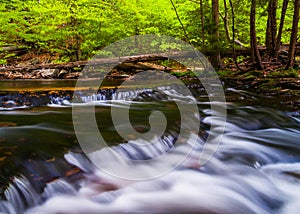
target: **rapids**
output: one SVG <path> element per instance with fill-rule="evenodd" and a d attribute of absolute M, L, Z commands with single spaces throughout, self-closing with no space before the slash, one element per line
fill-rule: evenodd
<path fill-rule="evenodd" d="M 4 100 L 0 117 L 9 125 L 4 125 L 0 128 L 1 146 L 2 159 L 1 181 L 8 184 L 7 188 L 3 184 L 3 195 L 0 204 L 1 213 L 17 214 L 22 213 L 35 214 L 76 213 L 237 213 L 256 214 L 269 213 L 288 214 L 298 213 L 300 209 L 300 121 L 295 112 L 281 111 L 268 107 L 243 105 L 233 102 L 227 104 L 227 121 L 221 143 L 212 158 L 205 165 L 199 165 L 199 154 L 203 149 L 212 124 L 217 130 L 221 119 L 212 114 L 209 103 L 198 87 L 193 90 L 196 99 L 187 97 L 169 87 L 162 87 L 154 90 L 143 89 L 130 92 L 126 91 L 116 93 L 115 89 L 102 90 L 97 94 L 82 96 L 80 101 L 67 96 L 46 96 L 41 105 L 18 104 L 15 99 L 16 95 L 0 99 Z M 90 157 L 95 157 L 92 162 L 81 150 L 78 146 L 72 125 L 71 105 L 87 105 L 91 102 L 96 105 L 96 116 L 99 128 L 111 146 L 94 152 Z M 140 139 L 134 139 L 124 142 L 117 133 L 109 115 L 111 107 L 122 108 L 127 104 L 126 99 L 135 98 L 130 107 L 133 127 L 143 132 L 149 130 L 148 117 L 153 110 L 159 110 L 164 113 L 168 121 L 166 130 L 160 138 L 147 142 Z M 176 93 L 176 99 L 188 105 L 192 102 L 197 102 L 200 118 L 200 129 L 198 133 L 190 132 L 184 140 L 178 141 L 179 130 L 182 124 L 174 99 Z M 146 176 L 162 168 L 172 168 L 166 173 L 146 180 L 133 180 L 116 177 L 94 164 L 96 161 L 104 163 L 107 169 L 113 168 L 124 176 L 137 174 Z M 260 99 L 247 92 L 229 89 L 228 93 L 235 94 L 238 98 L 242 96 L 252 100 Z M 126 158 L 127 161 L 120 162 L 116 156 L 110 156 L 109 149 Z M 225 103 L 216 103 L 222 107 Z M 24 105 L 26 109 L 17 109 Z M 8 101 L 17 103 L 9 105 Z M 163 158 L 156 159 L 159 155 Z M 177 164 L 181 159 L 185 160 Z"/>

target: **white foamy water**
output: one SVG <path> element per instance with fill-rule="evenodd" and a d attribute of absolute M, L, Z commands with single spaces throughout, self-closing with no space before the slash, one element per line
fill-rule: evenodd
<path fill-rule="evenodd" d="M 66 160 L 82 169 L 84 173 L 84 177 L 75 183 L 71 183 L 63 179 L 59 179 L 46 185 L 44 192 L 39 196 L 25 178 L 16 178 L 5 193 L 8 202 L 2 202 L 1 208 L 4 213 L 88 213 L 218 213 L 296 213 L 299 209 L 300 167 L 298 152 L 300 147 L 299 141 L 300 137 L 299 131 L 270 128 L 254 132 L 245 130 L 236 132 L 227 130 L 217 154 L 204 166 L 198 166 L 199 153 L 204 143 L 198 138 L 197 146 L 187 157 L 183 163 L 172 171 L 158 178 L 142 181 L 123 180 L 108 174 L 97 168 L 81 154 L 71 153 L 65 155 Z M 164 167 L 176 163 L 177 159 L 185 155 L 192 145 L 188 144 L 177 145 L 160 160 L 134 165 L 130 159 L 127 163 L 120 164 L 117 159 L 105 155 L 100 161 L 105 161 L 108 165 L 122 171 L 123 165 L 132 165 L 129 171 L 123 173 L 142 173 L 146 174 L 159 167 Z M 159 142 L 159 146 L 149 147 L 147 151 L 138 148 L 138 142 L 133 142 L 114 147 L 114 150 L 132 159 L 140 159 L 151 156 L 155 157 L 159 153 L 166 151 L 173 147 L 171 138 L 167 137 Z M 106 153 L 103 149 L 94 153 L 100 157 Z M 293 151 L 288 150 L 289 146 Z M 26 210 L 27 206 L 32 207 Z M 192 133 L 191 138 L 195 137 Z"/>

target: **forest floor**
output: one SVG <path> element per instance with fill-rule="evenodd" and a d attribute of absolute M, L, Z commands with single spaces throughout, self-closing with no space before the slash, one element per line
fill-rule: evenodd
<path fill-rule="evenodd" d="M 284 66 L 280 62 L 276 62 L 269 59 L 265 59 L 265 70 L 261 71 L 253 70 L 250 61 L 246 58 L 239 63 L 240 71 L 236 66 L 231 58 L 223 58 L 223 68 L 217 71 L 216 71 L 220 79 L 224 84 L 227 87 L 238 89 L 250 90 L 258 93 L 276 95 L 300 96 L 300 68 L 298 67 L 287 70 L 283 68 Z M 49 54 L 34 55 L 29 53 L 27 53 L 17 57 L 11 57 L 6 65 L 0 66 L 0 79 L 4 80 L 23 79 L 77 79 L 80 75 L 82 70 L 88 61 L 84 61 L 67 63 L 53 63 L 53 60 Z M 186 82 L 193 82 L 196 78 L 192 70 L 174 61 L 157 59 L 149 62 L 145 61 L 139 62 L 135 61 L 121 64 L 112 70 L 109 74 L 109 78 L 122 79 L 130 78 L 138 72 L 145 70 L 161 70 L 170 73 Z M 299 63 L 299 58 L 296 58 L 296 62 Z"/>

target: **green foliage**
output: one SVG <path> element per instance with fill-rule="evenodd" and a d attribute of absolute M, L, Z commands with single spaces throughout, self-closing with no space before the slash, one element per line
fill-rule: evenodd
<path fill-rule="evenodd" d="M 0 8 L 0 45 L 9 44 L 30 46 L 32 51 L 36 53 L 49 52 L 59 57 L 56 61 L 61 62 L 84 59 L 88 59 L 100 49 L 116 41 L 129 36 L 144 34 L 162 34 L 176 37 L 184 40 L 202 49 L 211 49 L 208 38 L 210 31 L 208 30 L 212 27 L 211 18 L 211 0 L 207 1 L 203 1 L 204 23 L 201 27 L 200 6 L 199 2 L 194 0 L 174 0 L 175 6 L 181 21 L 187 33 L 187 38 L 172 6 L 168 0 L 64 0 L 53 0 L 49 1 L 43 0 L 12 0 L 10 1 L 1 1 Z M 235 31 L 236 39 L 249 46 L 249 23 L 250 1 L 246 0 L 233 0 L 235 15 L 236 33 Z M 265 33 L 267 18 L 267 1 L 259 0 L 257 8 L 257 36 L 259 44 L 264 44 Z M 223 18 L 225 14 L 223 1 L 220 1 L 220 41 L 222 49 L 228 49 L 230 45 L 226 38 Z M 292 4 L 289 5 L 285 21 L 285 27 L 282 39 L 283 43 L 289 42 L 290 32 L 293 14 Z M 174 49 L 179 49 L 173 44 L 163 43 L 165 44 L 155 44 L 167 50 Z M 229 3 L 227 4 L 230 29 L 230 34 L 232 35 L 231 28 L 232 20 Z M 205 29 L 205 41 L 202 42 L 201 31 L 202 26 Z M 279 0 L 277 17 L 279 18 L 282 2 L 282 0 Z"/>
<path fill-rule="evenodd" d="M 7 63 L 7 60 L 5 59 L 0 59 L 0 65 L 3 65 Z"/>
<path fill-rule="evenodd" d="M 11 53 L 10 54 L 6 54 L 4 57 L 4 59 L 11 58 L 9 57 L 13 57 L 17 54 Z"/>

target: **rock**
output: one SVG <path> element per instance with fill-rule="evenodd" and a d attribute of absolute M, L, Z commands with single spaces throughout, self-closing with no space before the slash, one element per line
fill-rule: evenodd
<path fill-rule="evenodd" d="M 41 77 L 41 76 L 38 70 L 36 70 L 32 72 L 32 79 L 40 79 Z"/>
<path fill-rule="evenodd" d="M 25 79 L 37 79 L 36 75 L 37 77 L 37 72 L 27 72 L 29 73 L 25 73 L 22 78 Z M 39 75 L 38 75 L 39 77 L 41 76 Z"/>
<path fill-rule="evenodd" d="M 46 78 L 47 79 L 52 78 L 56 78 L 58 76 L 59 72 L 59 70 L 57 69 L 43 69 L 38 72 L 42 78 Z"/>
<path fill-rule="evenodd" d="M 65 79 L 77 79 L 80 75 L 82 73 L 78 72 L 70 72 L 72 73 L 68 73 L 65 77 Z"/>
<path fill-rule="evenodd" d="M 9 79 L 21 79 L 23 76 L 23 74 L 19 72 L 8 72 L 8 74 L 7 74 Z"/>
<path fill-rule="evenodd" d="M 18 105 L 15 101 L 11 100 L 9 100 L 3 103 L 3 107 L 8 108 L 16 107 Z"/>
<path fill-rule="evenodd" d="M 59 73 L 57 77 L 59 78 L 63 78 L 65 75 L 69 73 L 69 72 L 63 69 L 59 72 Z"/>

